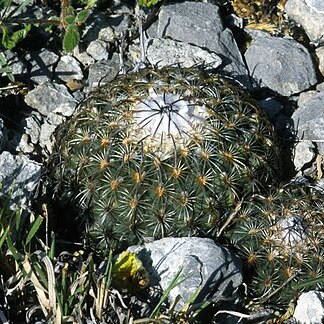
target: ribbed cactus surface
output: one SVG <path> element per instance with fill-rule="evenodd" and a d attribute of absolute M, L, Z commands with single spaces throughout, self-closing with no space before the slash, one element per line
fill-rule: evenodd
<path fill-rule="evenodd" d="M 323 197 L 308 190 L 287 185 L 284 189 L 273 190 L 266 196 L 257 195 L 251 201 L 244 204 L 233 223 L 231 228 L 226 234 L 231 242 L 237 247 L 239 254 L 245 262 L 247 272 L 250 279 L 247 283 L 250 294 L 256 301 L 288 305 L 290 301 L 296 298 L 302 290 L 324 289 L 323 277 L 324 273 L 324 206 Z"/>
<path fill-rule="evenodd" d="M 82 104 L 78 112 L 58 132 L 54 166 L 59 196 L 62 200 L 73 199 L 80 207 L 83 215 L 90 225 L 88 233 L 98 243 L 110 244 L 115 241 L 124 241 L 128 244 L 140 241 L 146 237 L 160 238 L 165 236 L 214 235 L 238 201 L 254 192 L 262 191 L 267 183 L 276 181 L 278 156 L 272 126 L 253 100 L 249 99 L 243 91 L 232 85 L 220 76 L 207 73 L 197 68 L 185 69 L 165 68 L 160 70 L 154 69 L 144 69 L 136 73 L 120 76 L 107 85 L 95 89 Z"/>

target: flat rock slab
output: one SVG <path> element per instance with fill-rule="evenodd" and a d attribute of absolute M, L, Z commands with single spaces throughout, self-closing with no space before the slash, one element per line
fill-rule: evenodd
<path fill-rule="evenodd" d="M 218 67 L 222 64 L 222 60 L 216 53 L 210 52 L 201 48 L 197 46 L 182 42 L 175 41 L 170 39 L 154 38 L 148 42 L 147 52 L 146 52 L 148 61 L 152 64 L 158 67 L 168 66 L 172 65 L 177 64 L 182 67 L 187 68 L 197 65 L 204 64 L 208 68 L 212 68 L 214 69 Z"/>
<path fill-rule="evenodd" d="M 285 6 L 286 14 L 292 19 L 301 25 L 312 42 L 317 43 L 324 43 L 324 0 L 288 0 Z"/>
<path fill-rule="evenodd" d="M 310 54 L 304 46 L 292 39 L 285 38 L 271 37 L 259 37 L 255 39 L 245 53 L 245 58 L 251 75 L 259 87 L 266 87 L 284 96 L 289 96 L 305 90 L 317 83 L 316 72 Z"/>
<path fill-rule="evenodd" d="M 178 271 L 182 268 L 182 274 L 181 276 L 184 280 L 170 292 L 169 298 L 170 302 L 174 301 L 180 295 L 180 300 L 176 307 L 178 311 L 198 288 L 202 288 L 196 303 L 208 300 L 216 300 L 223 296 L 228 296 L 232 294 L 235 288 L 239 286 L 242 282 L 242 269 L 241 260 L 236 257 L 234 253 L 210 239 L 193 237 L 183 237 L 181 238 L 166 238 L 145 244 L 144 246 L 133 246 L 128 249 L 136 253 L 150 275 L 151 285 L 159 283 L 164 291 L 168 287 L 170 283 L 175 277 Z"/>
<path fill-rule="evenodd" d="M 324 135 L 324 91 L 316 92 L 318 91 L 310 91 L 300 95 L 298 102 L 298 107 L 292 116 L 293 121 L 295 129 L 297 132 L 298 139 L 305 141 L 312 141 L 317 147 L 319 153 L 324 157 L 324 141 L 323 143 Z"/>
<path fill-rule="evenodd" d="M 225 71 L 230 72 L 243 83 L 247 83 L 248 79 L 247 74 L 247 70 L 232 33 L 229 29 L 224 27 L 219 11 L 219 7 L 210 3 L 192 2 L 187 1 L 183 2 L 168 4 L 162 7 L 158 19 L 156 31 L 152 31 L 153 38 L 171 38 L 176 41 L 180 41 L 201 47 L 215 53 L 220 56 L 223 62 Z"/>
<path fill-rule="evenodd" d="M 28 201 L 31 197 L 35 188 L 39 181 L 41 176 L 41 164 L 34 161 L 29 160 L 26 156 L 15 156 L 5 150 L 0 156 L 0 182 L 2 185 L 2 189 L 0 193 L 0 197 L 4 194 L 9 194 L 11 201 L 10 208 L 14 209 L 21 206 L 27 205 Z"/>

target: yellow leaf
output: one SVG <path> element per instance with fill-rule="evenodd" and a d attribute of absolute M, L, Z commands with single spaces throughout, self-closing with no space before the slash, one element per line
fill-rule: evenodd
<path fill-rule="evenodd" d="M 149 284 L 149 276 L 141 261 L 138 258 L 135 253 L 128 251 L 124 251 L 119 255 L 112 268 L 112 285 L 117 288 L 122 289 L 126 289 L 130 291 L 134 291 L 146 288 Z"/>

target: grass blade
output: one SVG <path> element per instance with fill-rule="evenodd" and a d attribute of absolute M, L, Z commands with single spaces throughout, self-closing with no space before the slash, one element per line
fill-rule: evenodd
<path fill-rule="evenodd" d="M 42 223 L 43 219 L 43 217 L 42 216 L 38 216 L 36 220 L 34 222 L 28 234 L 25 242 L 25 246 L 30 242 L 38 231 L 39 228 Z"/>

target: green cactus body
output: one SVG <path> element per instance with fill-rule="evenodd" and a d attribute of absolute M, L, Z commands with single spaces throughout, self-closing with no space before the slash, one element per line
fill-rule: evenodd
<path fill-rule="evenodd" d="M 81 106 L 80 110 L 58 133 L 57 163 L 54 167 L 60 185 L 58 191 L 61 198 L 74 197 L 89 221 L 92 237 L 101 242 L 124 241 L 129 244 L 140 241 L 144 237 L 160 238 L 165 236 L 214 235 L 224 221 L 229 210 L 244 196 L 260 190 L 268 183 L 276 180 L 278 156 L 272 127 L 256 104 L 245 95 L 243 91 L 231 85 L 222 77 L 209 74 L 196 68 L 188 69 L 165 68 L 160 70 L 144 69 L 137 73 L 117 77 L 114 81 L 93 91 Z"/>
<path fill-rule="evenodd" d="M 231 228 L 226 234 L 232 243 L 237 247 L 239 255 L 244 259 L 251 280 L 248 285 L 252 297 L 259 302 L 269 302 L 288 305 L 291 300 L 295 299 L 304 288 L 308 290 L 324 287 L 324 280 L 319 280 L 324 274 L 324 207 L 323 198 L 314 194 L 308 193 L 303 189 L 295 187 L 285 187 L 287 188 L 274 191 L 267 196 L 259 196 L 255 197 L 241 209 Z"/>

